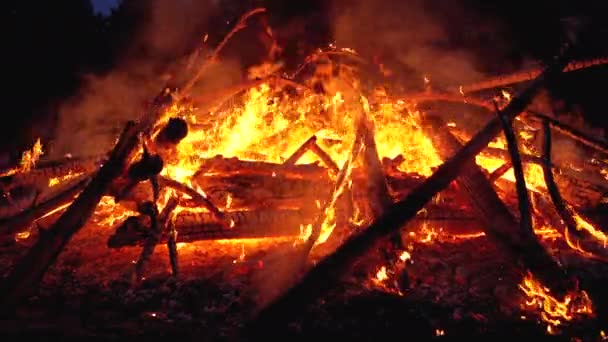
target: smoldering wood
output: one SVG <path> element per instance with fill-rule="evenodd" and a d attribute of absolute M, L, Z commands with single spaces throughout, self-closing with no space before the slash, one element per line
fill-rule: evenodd
<path fill-rule="evenodd" d="M 3 305 L 1 309 L 9 311 L 15 308 L 22 300 L 33 292 L 48 268 L 54 261 L 71 238 L 85 223 L 92 214 L 111 182 L 123 172 L 127 159 L 134 151 L 138 142 L 138 136 L 142 126 L 129 122 L 123 131 L 107 162 L 101 167 L 86 187 L 59 218 L 45 233 L 40 235 L 38 240 L 22 259 L 18 261 L 14 268 L 0 286 L 0 301 Z"/>
<path fill-rule="evenodd" d="M 335 285 L 354 264 L 360 256 L 374 248 L 383 239 L 400 229 L 422 209 L 437 193 L 446 188 L 479 153 L 500 133 L 501 127 L 499 118 L 493 118 L 456 154 L 437 168 L 435 172 L 403 199 L 392 205 L 385 214 L 376 220 L 365 230 L 349 239 L 332 254 L 319 262 L 295 285 L 269 305 L 263 308 L 244 329 L 246 335 L 260 336 L 269 335 L 271 332 L 284 329 L 286 325 L 294 316 L 303 311 L 306 306 L 314 302 Z M 527 107 L 542 87 L 558 75 L 568 62 L 570 53 L 569 49 L 533 81 L 500 112 L 509 119 L 513 119 Z"/>

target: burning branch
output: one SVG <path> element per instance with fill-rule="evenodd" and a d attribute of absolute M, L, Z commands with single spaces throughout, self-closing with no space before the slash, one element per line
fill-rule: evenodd
<path fill-rule="evenodd" d="M 263 309 L 247 328 L 249 333 L 266 334 L 278 327 L 283 328 L 293 315 L 301 312 L 306 305 L 312 303 L 327 291 L 332 288 L 353 265 L 360 256 L 374 248 L 384 238 L 402 228 L 404 224 L 414 217 L 436 194 L 447 187 L 494 137 L 500 133 L 501 127 L 500 119 L 494 118 L 456 154 L 440 166 L 430 177 L 403 199 L 388 208 L 385 214 L 377 219 L 363 232 L 349 239 L 331 255 L 321 261 L 310 271 L 306 274 L 302 280 L 274 302 Z M 507 105 L 500 113 L 510 121 L 521 113 L 529 104 L 544 85 L 559 74 L 568 62 L 569 54 L 567 53 L 561 56 L 524 90 Z"/>

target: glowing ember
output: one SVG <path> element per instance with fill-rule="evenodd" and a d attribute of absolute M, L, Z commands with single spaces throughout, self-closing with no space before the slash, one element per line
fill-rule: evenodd
<path fill-rule="evenodd" d="M 525 308 L 539 311 L 542 321 L 547 324 L 547 331 L 551 333 L 557 332 L 557 328 L 565 322 L 571 321 L 577 317 L 582 316 L 589 316 L 593 315 L 592 303 L 589 297 L 585 291 L 575 292 L 570 293 L 560 300 L 551 295 L 549 289 L 544 286 L 529 273 L 528 273 L 519 286 L 527 298 L 525 304 Z"/>

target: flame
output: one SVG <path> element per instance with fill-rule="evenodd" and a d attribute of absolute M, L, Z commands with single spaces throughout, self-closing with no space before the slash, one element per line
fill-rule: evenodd
<path fill-rule="evenodd" d="M 71 179 L 75 178 L 83 174 L 83 172 L 69 172 L 68 174 L 61 176 L 53 177 L 49 179 L 48 184 L 49 188 L 59 184 Z"/>
<path fill-rule="evenodd" d="M 547 325 L 547 331 L 550 333 L 555 333 L 558 327 L 565 322 L 571 321 L 579 316 L 589 316 L 593 315 L 592 303 L 588 295 L 585 291 L 573 291 L 569 293 L 562 299 L 558 299 L 551 295 L 549 289 L 536 280 L 531 273 L 527 273 L 519 287 L 526 296 L 525 308 L 532 309 L 540 311 L 540 317 Z"/>
<path fill-rule="evenodd" d="M 31 150 L 29 150 L 23 153 L 20 163 L 20 168 L 22 172 L 26 172 L 35 166 L 35 164 L 39 158 L 43 154 L 42 145 L 39 137 L 35 143 Z"/>
<path fill-rule="evenodd" d="M 386 266 L 382 266 L 377 272 L 375 276 L 375 282 L 379 283 L 383 283 L 384 282 L 388 279 L 387 270 Z"/>
<path fill-rule="evenodd" d="M 605 233 L 600 230 L 595 228 L 592 224 L 587 221 L 578 214 L 570 207 L 569 208 L 576 223 L 576 228 L 580 231 L 584 231 L 590 235 L 598 241 L 602 243 L 602 244 L 605 249 L 608 238 Z"/>

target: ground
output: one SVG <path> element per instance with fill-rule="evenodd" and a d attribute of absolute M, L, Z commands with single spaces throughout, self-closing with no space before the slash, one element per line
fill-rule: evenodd
<path fill-rule="evenodd" d="M 108 249 L 105 244 L 112 231 L 92 222 L 77 234 L 44 279 L 39 293 L 20 308 L 17 316 L 0 321 L 0 334 L 7 337 L 60 338 L 96 340 L 123 339 L 178 338 L 182 340 L 243 340 L 238 334 L 256 307 L 256 297 L 270 288 L 280 287 L 282 268 L 273 263 L 282 259 L 293 246 L 293 239 L 203 242 L 180 246 L 180 277 L 171 278 L 167 249 L 164 245 L 157 248 L 148 269 L 148 277 L 138 288 L 132 288 L 128 280 L 141 248 Z M 585 340 L 599 340 L 601 317 L 585 319 L 563 326 L 559 335 L 549 335 L 537 312 L 523 309 L 524 297 L 518 286 L 522 278 L 522 273 L 504 261 L 484 236 L 457 239 L 450 233 L 450 222 L 416 222 L 417 238 L 408 234 L 401 237 L 413 257 L 406 262 L 394 262 L 382 251 L 364 257 L 346 279 L 323 299 L 301 314 L 288 329 L 291 339 L 336 338 L 352 340 L 368 340 L 400 336 L 417 340 L 440 339 L 528 337 L 538 340 L 570 340 L 575 337 Z M 608 278 L 605 266 L 560 252 L 560 258 L 569 269 L 578 270 L 584 287 L 601 286 Z M 12 246 L 1 255 L 4 272 L 25 248 Z M 386 265 L 388 279 L 383 282 L 374 282 L 381 265 Z M 464 230 L 475 231 L 476 222 L 454 225 Z M 597 302 L 593 303 L 599 308 L 607 306 Z"/>

